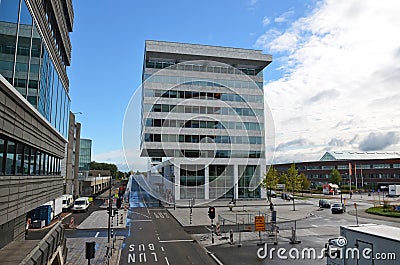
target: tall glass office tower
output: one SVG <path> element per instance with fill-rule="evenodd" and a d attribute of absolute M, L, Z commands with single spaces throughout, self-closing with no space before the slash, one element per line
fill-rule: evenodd
<path fill-rule="evenodd" d="M 166 200 L 172 196 L 174 200 L 193 199 L 209 200 L 222 197 L 231 198 L 262 198 L 260 188 L 253 187 L 265 172 L 265 138 L 263 70 L 272 60 L 271 56 L 256 50 L 154 41 L 146 41 L 142 89 L 142 111 L 141 156 L 150 158 L 150 166 L 159 171 L 162 175 L 174 184 L 159 192 L 167 194 Z"/>
<path fill-rule="evenodd" d="M 67 140 L 70 104 L 69 91 L 69 82 L 66 69 L 70 64 L 71 56 L 71 46 L 69 34 L 72 30 L 73 22 L 73 13 L 72 0 L 46 1 L 22 0 L 0 0 L 0 7 L 0 191 L 0 248 L 14 240 L 24 239 L 27 212 L 61 195 L 63 191 L 63 179 L 61 172 L 60 162 L 64 157 Z"/>

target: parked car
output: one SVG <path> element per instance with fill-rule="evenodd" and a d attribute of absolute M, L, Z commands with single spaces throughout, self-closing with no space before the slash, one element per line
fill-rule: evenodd
<path fill-rule="evenodd" d="M 322 208 L 331 208 L 331 205 L 329 201 L 325 199 L 320 199 L 319 202 L 319 207 Z"/>
<path fill-rule="evenodd" d="M 77 199 L 76 199 L 73 206 L 72 211 L 76 212 L 81 211 L 87 211 L 90 203 L 89 202 L 89 198 L 87 197 L 81 197 Z"/>
<path fill-rule="evenodd" d="M 287 200 L 289 201 L 294 199 L 294 196 L 292 194 L 286 193 L 282 193 L 281 196 L 282 199 Z"/>
<path fill-rule="evenodd" d="M 331 207 L 331 212 L 334 213 L 342 213 L 346 212 L 346 206 L 342 203 L 334 203 Z"/>
<path fill-rule="evenodd" d="M 276 198 L 277 196 L 276 192 L 272 190 L 267 190 L 267 196 L 269 197 Z"/>

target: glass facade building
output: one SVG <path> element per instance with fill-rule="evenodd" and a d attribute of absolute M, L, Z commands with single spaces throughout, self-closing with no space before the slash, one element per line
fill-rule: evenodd
<path fill-rule="evenodd" d="M 68 131 L 70 103 L 69 92 L 69 80 L 67 74 L 67 68 L 70 64 L 71 56 L 71 45 L 69 34 L 72 30 L 74 13 L 71 0 L 46 1 L 26 0 L 0 0 L 0 195 L 0 248 L 15 240 L 23 240 L 25 236 L 27 213 L 43 204 L 63 195 L 64 180 L 61 171 L 61 161 L 65 158 Z M 37 253 L 36 257 L 40 258 L 50 253 Z"/>
<path fill-rule="evenodd" d="M 262 196 L 259 188 L 249 189 L 252 177 L 261 177 L 265 167 L 265 132 L 263 74 L 263 69 L 272 61 L 272 57 L 256 50 L 156 41 L 146 41 L 146 45 L 142 79 L 142 117 L 141 156 L 151 158 L 151 167 L 167 161 L 172 170 L 168 169 L 170 180 L 175 184 L 172 192 L 175 200 L 190 199 L 214 199 L 222 197 L 231 198 L 258 198 Z"/>
<path fill-rule="evenodd" d="M 81 137 L 80 141 L 79 158 L 79 171 L 88 171 L 90 170 L 91 156 L 92 140 L 88 139 L 82 139 Z"/>
<path fill-rule="evenodd" d="M 54 58 L 51 54 L 38 29 L 37 23 L 33 18 L 24 0 L 2 0 L 0 3 L 0 73 L 9 83 L 15 87 L 22 96 L 26 99 L 67 139 L 70 101 L 67 82 L 62 77 L 55 66 Z M 46 15 L 49 20 L 49 25 L 58 50 L 56 55 L 61 62 L 64 72 L 66 67 L 66 63 L 61 51 L 61 44 L 57 37 L 58 33 L 55 23 L 51 17 L 52 12 L 46 10 Z"/>

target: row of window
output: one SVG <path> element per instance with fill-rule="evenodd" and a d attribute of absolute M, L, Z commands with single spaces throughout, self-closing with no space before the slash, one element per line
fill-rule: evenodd
<path fill-rule="evenodd" d="M 357 169 L 355 170 L 368 169 L 383 169 L 388 168 L 386 169 L 393 168 L 400 168 L 400 164 L 394 164 L 396 163 L 392 164 L 357 164 L 355 168 Z M 298 167 L 298 169 L 303 170 L 331 170 L 335 169 L 342 170 L 348 170 L 349 168 L 348 164 L 344 165 L 340 165 L 324 166 L 325 165 L 317 166 L 302 166 Z M 352 165 L 352 169 L 354 170 L 354 165 Z"/>
<path fill-rule="evenodd" d="M 158 75 L 144 74 L 143 81 L 154 83 L 170 84 L 187 85 L 199 86 L 222 87 L 232 88 L 255 89 L 263 89 L 263 82 L 247 81 L 233 80 L 229 80 L 206 78 L 191 77 L 177 76 L 166 76 Z"/>
<path fill-rule="evenodd" d="M 214 150 L 209 151 L 191 150 L 175 150 L 175 157 L 199 158 L 264 158 L 264 152 L 262 151 L 258 151 L 238 150 L 218 150 L 214 151 Z"/>
<path fill-rule="evenodd" d="M 215 121 L 193 120 L 180 120 L 160 119 L 156 119 L 148 118 L 145 122 L 145 126 L 150 127 L 166 127 L 189 128 L 194 128 L 217 129 L 221 129 L 244 130 L 250 130 L 259 131 L 263 130 L 263 124 L 255 122 L 245 122 Z"/>
<path fill-rule="evenodd" d="M 205 65 L 186 63 L 180 63 L 169 61 L 152 60 L 148 60 L 146 63 L 146 68 L 164 69 L 168 67 L 173 70 L 189 71 L 208 72 L 214 73 L 233 74 L 238 74 L 257 75 L 262 76 L 262 72 L 261 69 L 249 68 L 236 68 L 229 66 L 222 66 L 214 65 L 216 66 L 209 65 Z M 174 67 L 170 67 L 170 66 L 176 65 Z"/>
<path fill-rule="evenodd" d="M 177 98 L 182 99 L 194 99 L 217 100 L 225 101 L 244 102 L 250 102 L 263 103 L 263 95 L 243 95 L 224 93 L 199 92 L 197 91 L 184 91 L 172 90 L 164 91 L 166 90 L 149 89 L 145 89 L 145 97 Z"/>
<path fill-rule="evenodd" d="M 180 105 L 158 104 L 144 104 L 144 112 L 164 112 L 181 113 L 204 114 L 228 115 L 237 116 L 235 115 L 244 116 L 264 116 L 264 110 L 262 109 L 239 108 L 221 107 L 194 106 L 192 105 Z"/>
<path fill-rule="evenodd" d="M 226 136 L 204 135 L 187 135 L 165 134 L 155 134 L 145 133 L 144 140 L 145 138 L 145 142 L 173 142 L 196 143 L 212 143 L 235 144 L 263 144 L 263 138 L 254 136 Z"/>
<path fill-rule="evenodd" d="M 1 136 L 0 141 L 0 175 L 60 175 L 61 167 L 60 169 L 61 159 L 48 154 L 37 149 L 16 141 Z"/>
<path fill-rule="evenodd" d="M 383 179 L 396 178 L 400 178 L 400 174 L 392 173 L 394 174 L 367 174 L 363 173 L 362 176 L 364 179 L 367 178 Z M 324 178 L 322 179 L 329 178 L 330 178 L 330 174 L 314 174 L 312 175 L 308 175 L 307 177 L 311 179 Z M 347 178 L 342 178 L 342 182 L 347 182 L 350 180 Z M 362 178 L 361 177 L 361 176 L 357 174 L 358 179 Z M 355 180 L 353 175 L 352 182 L 356 181 Z"/>

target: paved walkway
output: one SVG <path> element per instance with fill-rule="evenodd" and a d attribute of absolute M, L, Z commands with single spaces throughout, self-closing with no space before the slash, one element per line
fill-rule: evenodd
<path fill-rule="evenodd" d="M 95 238 L 91 237 L 92 238 L 67 238 L 68 253 L 67 258 L 66 265 L 84 265 L 88 263 L 88 261 L 85 257 L 85 246 L 86 242 L 95 242 L 95 258 L 91 260 L 91 264 L 95 264 L 98 265 L 103 264 L 107 264 L 107 254 L 108 238 L 104 237 L 99 237 Z M 110 258 L 110 265 L 118 265 L 119 261 L 124 237 L 119 237 L 115 237 L 113 254 Z M 112 246 L 112 242 L 110 245 Z"/>
<path fill-rule="evenodd" d="M 108 228 L 108 215 L 107 210 L 100 210 L 94 212 L 80 224 L 77 228 L 78 229 L 95 229 Z M 112 220 L 111 226 L 115 228 L 125 228 L 126 226 L 126 220 L 128 212 L 127 210 L 120 209 L 113 219 Z M 121 219 L 122 216 L 122 221 Z"/>

